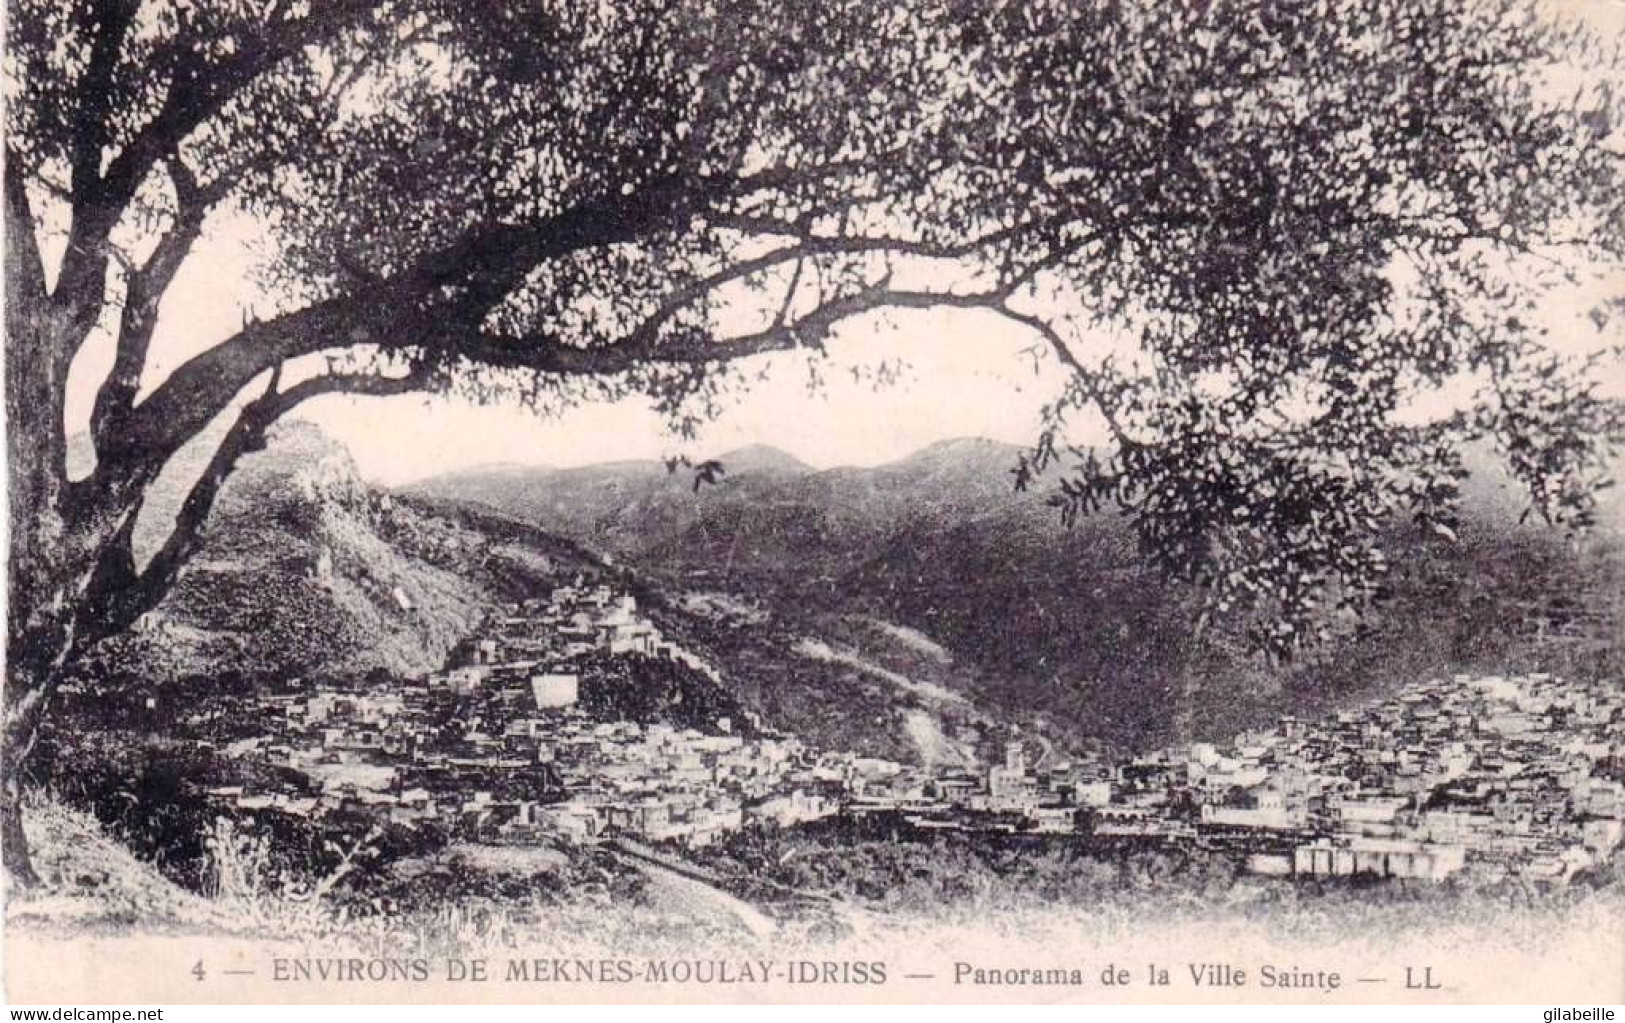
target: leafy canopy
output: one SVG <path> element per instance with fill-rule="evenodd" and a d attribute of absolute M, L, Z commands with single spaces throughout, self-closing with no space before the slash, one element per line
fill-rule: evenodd
<path fill-rule="evenodd" d="M 225 409 L 238 406 L 239 451 L 273 418 L 316 393 L 436 389 L 542 407 L 636 392 L 650 394 L 679 429 L 693 430 L 745 381 L 739 360 L 775 350 L 819 350 L 837 325 L 905 308 L 992 308 L 1070 372 L 1017 483 L 1061 459 L 1068 470 L 1055 501 L 1067 520 L 1113 506 L 1135 523 L 1148 556 L 1172 576 L 1201 585 L 1208 615 L 1247 615 L 1262 646 L 1283 651 L 1367 603 L 1382 582 L 1384 537 L 1413 519 L 1448 535 L 1467 443 L 1494 442 L 1548 519 L 1585 526 L 1622 418 L 1601 386 L 1606 362 L 1564 354 L 1540 328 L 1542 304 L 1569 279 L 1614 273 L 1622 252 L 1619 60 L 1608 44 L 1522 0 L 1167 0 L 770 4 L 757 0 L 485 0 L 221 0 L 205 3 L 12 0 L 8 60 L 8 209 L 66 207 L 67 252 L 52 297 L 83 329 L 60 342 L 75 350 L 95 322 L 116 334 L 119 357 L 96 403 L 97 485 L 130 501 L 177 448 Z M 157 303 L 211 214 L 224 209 L 255 217 L 278 242 L 264 270 L 280 306 L 159 380 L 145 366 Z M 1092 426 L 1109 442 L 1067 454 L 1069 438 Z"/>

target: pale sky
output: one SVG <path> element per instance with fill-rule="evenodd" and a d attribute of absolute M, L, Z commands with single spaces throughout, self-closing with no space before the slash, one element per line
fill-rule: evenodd
<path fill-rule="evenodd" d="M 633 458 L 653 458 L 679 453 L 708 458 L 751 443 L 779 447 L 813 466 L 872 465 L 899 458 L 938 440 L 975 435 L 1024 444 L 1036 440 L 1040 408 L 1059 388 L 1061 377 L 1049 359 L 1040 368 L 1019 351 L 1031 343 L 1020 329 L 993 315 L 972 316 L 962 313 L 918 313 L 899 320 L 896 332 L 856 321 L 837 335 L 821 391 L 809 392 L 806 360 L 789 356 L 765 357 L 750 365 L 772 365 L 771 377 L 740 392 L 736 401 L 691 444 L 667 432 L 645 399 L 584 406 L 553 419 L 510 408 L 480 408 L 455 399 L 415 397 L 365 400 L 330 397 L 311 402 L 299 414 L 318 423 L 349 446 L 365 476 L 390 484 L 479 463 L 506 462 L 562 467 Z M 907 359 L 902 380 L 884 387 L 855 382 L 845 365 L 882 359 Z"/>

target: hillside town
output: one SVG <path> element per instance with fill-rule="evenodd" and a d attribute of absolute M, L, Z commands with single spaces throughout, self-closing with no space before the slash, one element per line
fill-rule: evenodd
<path fill-rule="evenodd" d="M 896 770 L 892 764 L 806 748 L 797 738 L 764 733 L 749 712 L 706 713 L 707 695 L 724 711 L 731 710 L 715 669 L 671 640 L 638 611 L 635 599 L 602 585 L 558 587 L 547 597 L 512 606 L 458 652 L 445 670 L 407 685 L 298 680 L 240 702 L 207 701 L 181 716 L 181 735 L 214 745 L 231 760 L 266 768 L 253 782 L 210 785 L 198 794 L 225 810 L 282 812 L 313 818 L 348 811 L 407 828 L 434 823 L 460 836 L 496 842 L 597 841 L 612 833 L 701 847 L 757 818 L 786 826 L 838 812 L 842 792 L 861 790 L 865 778 Z M 663 720 L 604 719 L 641 696 L 627 688 L 665 683 L 680 677 L 665 717 L 686 717 L 698 728 Z M 631 664 L 635 669 L 627 679 L 609 679 L 613 666 Z"/>
<path fill-rule="evenodd" d="M 984 770 L 927 768 L 810 746 L 768 729 L 728 697 L 721 677 L 705 660 L 667 637 L 627 593 L 580 581 L 508 608 L 456 652 L 444 670 L 405 685 L 300 680 L 254 697 L 250 707 L 203 702 L 181 718 L 184 733 L 260 770 L 250 780 L 209 786 L 200 795 L 222 809 L 315 817 L 346 811 L 409 829 L 433 825 L 471 842 L 592 844 L 619 838 L 696 850 L 756 824 L 787 828 L 819 821 L 854 827 L 884 821 L 915 832 L 966 832 L 1051 837 L 1101 849 L 1170 845 L 1234 856 L 1254 873 L 1286 876 L 1368 876 L 1437 880 L 1463 875 L 1560 883 L 1608 859 L 1625 829 L 1625 696 L 1613 685 L 1579 684 L 1545 675 L 1455 678 L 1418 683 L 1379 704 L 1312 722 L 1284 716 L 1272 730 L 1166 748 L 1119 762 L 1060 758 L 1049 746 L 1012 734 L 998 762 Z"/>
<path fill-rule="evenodd" d="M 1414 685 L 1381 704 L 1314 722 L 1284 716 L 1273 730 L 1241 735 L 1228 744 L 1200 742 L 1165 749 L 1114 765 L 1061 763 L 1034 769 L 1019 743 L 982 778 L 964 775 L 937 778 L 919 787 L 895 782 L 886 796 L 869 791 L 848 805 L 856 808 L 894 806 L 921 828 L 970 827 L 978 814 L 1004 815 L 1007 829 L 1081 833 L 1099 841 L 1134 840 L 1186 845 L 1233 853 L 1258 873 L 1305 876 L 1370 876 L 1439 880 L 1459 874 L 1559 882 L 1606 861 L 1620 844 L 1625 816 L 1625 694 L 1606 684 L 1583 685 L 1539 674 L 1517 677 L 1458 677 Z"/>

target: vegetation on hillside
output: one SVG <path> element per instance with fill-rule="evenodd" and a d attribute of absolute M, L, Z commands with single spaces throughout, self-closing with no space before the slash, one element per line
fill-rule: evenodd
<path fill-rule="evenodd" d="M 891 466 L 817 471 L 769 458 L 760 472 L 748 464 L 699 492 L 651 464 L 615 464 L 564 471 L 510 469 L 459 473 L 421 486 L 443 504 L 495 508 L 591 547 L 610 550 L 636 571 L 641 600 L 664 613 L 663 625 L 722 664 L 744 698 L 771 720 L 812 739 L 880 755 L 914 758 L 922 754 L 905 725 L 910 712 L 926 713 L 943 731 L 987 748 L 1013 723 L 1046 731 L 1063 748 L 1143 749 L 1181 736 L 1218 739 L 1286 713 L 1309 715 L 1382 695 L 1407 682 L 1465 671 L 1543 670 L 1587 678 L 1617 674 L 1625 616 L 1625 540 L 1616 502 L 1595 533 L 1575 540 L 1516 520 L 1526 507 L 1489 463 L 1477 466 L 1453 540 L 1412 524 L 1384 538 L 1394 553 L 1389 577 L 1364 617 L 1344 616 L 1328 639 L 1283 662 L 1260 658 L 1238 628 L 1217 622 L 1198 634 L 1192 619 L 1201 595 L 1150 570 L 1122 518 L 1105 511 L 1059 529 L 1053 510 L 1033 495 L 1013 495 L 1007 471 L 1019 454 L 1010 446 L 964 441 L 935 446 Z M 965 706 L 921 697 L 919 690 L 886 682 L 887 673 L 963 697 Z M 851 653 L 844 663 L 796 655 L 807 641 Z M 937 652 L 897 638 L 900 625 L 941 647 Z M 620 503 L 601 501 L 630 487 L 636 498 Z"/>

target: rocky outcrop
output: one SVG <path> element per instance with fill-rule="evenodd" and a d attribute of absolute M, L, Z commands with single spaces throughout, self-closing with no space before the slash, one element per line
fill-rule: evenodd
<path fill-rule="evenodd" d="M 108 642 L 100 653 L 121 670 L 168 677 L 230 670 L 247 674 L 362 673 L 378 669 L 401 675 L 417 675 L 440 666 L 451 648 L 474 629 L 485 614 L 513 592 L 517 573 L 556 569 L 556 554 L 525 561 L 502 553 L 513 538 L 494 539 L 466 522 L 443 517 L 375 489 L 360 477 L 347 451 L 311 423 L 295 420 L 274 426 L 265 449 L 246 457 L 224 487 L 208 520 L 200 547 L 160 606 L 142 619 L 141 628 Z M 149 496 L 138 530 L 138 560 L 150 556 L 208 455 L 208 435 L 174 462 Z"/>

